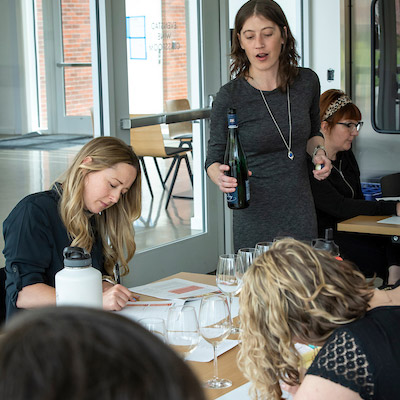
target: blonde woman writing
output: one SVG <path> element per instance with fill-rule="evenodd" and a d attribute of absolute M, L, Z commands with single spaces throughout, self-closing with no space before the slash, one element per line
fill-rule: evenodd
<path fill-rule="evenodd" d="M 241 335 L 242 345 L 239 356 L 240 366 L 245 375 L 253 384 L 253 394 L 257 391 L 262 399 L 280 399 L 282 395 L 279 380 L 292 388 L 301 383 L 294 397 L 295 400 L 322 400 L 396 399 L 400 392 L 400 343 L 398 338 L 400 330 L 400 287 L 386 291 L 374 290 L 361 273 L 346 261 L 339 261 L 326 252 L 314 250 L 309 246 L 293 239 L 285 239 L 275 242 L 270 250 L 258 258 L 246 274 L 240 297 L 242 330 Z M 302 380 L 299 371 L 300 357 L 294 346 L 295 342 L 323 346 Z"/>
<path fill-rule="evenodd" d="M 139 217 L 141 212 L 141 179 L 138 159 L 131 148 L 121 140 L 111 137 L 100 137 L 92 140 L 81 149 L 64 175 L 50 190 L 30 195 L 19 202 L 4 222 L 4 233 L 5 247 L 3 252 L 6 260 L 6 291 L 7 319 L 20 308 L 31 308 L 55 304 L 55 293 L 54 284 L 55 274 L 63 268 L 63 249 L 68 246 L 78 246 L 84 248 L 91 253 L 93 267 L 101 271 L 105 278 L 103 285 L 103 308 L 110 310 L 120 310 L 134 296 L 129 290 L 120 284 L 113 284 L 111 277 L 115 263 L 121 264 L 121 276 L 129 273 L 128 262 L 133 257 L 136 248 L 134 238 L 133 221 Z"/>

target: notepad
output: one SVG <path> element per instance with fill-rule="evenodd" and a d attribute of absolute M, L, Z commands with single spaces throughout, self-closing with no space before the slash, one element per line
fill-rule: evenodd
<path fill-rule="evenodd" d="M 377 221 L 379 223 L 392 224 L 396 225 L 400 225 L 400 217 L 398 216 L 393 216 L 388 218 L 387 218 Z"/>

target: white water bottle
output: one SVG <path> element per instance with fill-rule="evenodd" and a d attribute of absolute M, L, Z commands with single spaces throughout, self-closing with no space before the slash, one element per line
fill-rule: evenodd
<path fill-rule="evenodd" d="M 56 306 L 84 306 L 98 308 L 102 308 L 102 276 L 100 271 L 92 267 L 91 258 L 90 254 L 80 247 L 66 247 L 63 252 L 64 258 L 64 268 L 55 274 Z"/>

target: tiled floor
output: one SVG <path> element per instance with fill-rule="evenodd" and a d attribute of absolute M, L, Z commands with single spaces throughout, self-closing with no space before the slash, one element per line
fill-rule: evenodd
<path fill-rule="evenodd" d="M 1 228 L 0 247 L 1 251 L 0 260 L 0 267 L 4 267 L 4 258 L 2 252 L 4 245 L 2 226 L 4 220 L 18 201 L 28 194 L 48 189 L 55 180 L 61 175 L 75 155 L 80 147 L 71 147 L 58 150 L 47 151 L 31 150 L 6 150 L 0 149 L 0 214 Z M 143 205 L 142 216 L 135 224 L 137 251 L 161 245 L 197 233 L 191 229 L 192 205 L 193 201 L 185 199 L 171 199 L 168 210 L 165 210 L 167 192 L 163 190 L 152 159 L 145 160 L 151 179 L 154 199 L 151 199 L 147 184 L 143 175 L 142 190 L 142 201 Z M 191 187 L 185 164 L 183 161 L 173 193 L 191 195 Z M 163 177 L 171 161 L 160 160 L 159 163 Z"/>

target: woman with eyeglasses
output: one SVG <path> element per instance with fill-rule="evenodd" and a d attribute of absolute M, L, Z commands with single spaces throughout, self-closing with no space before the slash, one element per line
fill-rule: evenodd
<path fill-rule="evenodd" d="M 331 89 L 324 92 L 320 98 L 321 131 L 324 135 L 327 155 L 332 160 L 332 170 L 330 175 L 325 181 L 318 181 L 312 178 L 313 164 L 309 160 L 310 181 L 317 213 L 319 235 L 323 237 L 326 228 L 334 228 L 334 239 L 340 250 L 341 256 L 355 263 L 367 277 L 372 277 L 375 273 L 390 285 L 395 283 L 400 277 L 400 246 L 392 243 L 389 237 L 356 233 L 336 232 L 337 222 L 360 215 L 400 215 L 400 202 L 390 201 L 365 201 L 361 187 L 359 166 L 352 151 L 352 142 L 359 134 L 362 124 L 360 110 L 343 91 Z"/>

